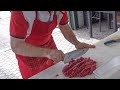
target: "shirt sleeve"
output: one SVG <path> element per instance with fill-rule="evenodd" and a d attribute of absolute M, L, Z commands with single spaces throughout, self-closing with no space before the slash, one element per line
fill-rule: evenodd
<path fill-rule="evenodd" d="M 63 14 L 63 16 L 59 24 L 62 25 L 64 25 L 68 23 L 68 17 L 67 12 L 66 10 Z"/>
<path fill-rule="evenodd" d="M 27 35 L 28 23 L 25 19 L 23 15 L 22 11 L 11 11 L 10 25 L 10 34 L 12 37 L 21 38 L 19 39 L 24 39 L 26 36 Z"/>

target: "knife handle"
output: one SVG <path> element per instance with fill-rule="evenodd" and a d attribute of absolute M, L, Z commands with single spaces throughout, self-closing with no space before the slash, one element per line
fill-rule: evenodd
<path fill-rule="evenodd" d="M 104 44 L 106 45 L 111 43 L 118 42 L 115 40 L 108 40 L 110 41 L 106 41 Z"/>

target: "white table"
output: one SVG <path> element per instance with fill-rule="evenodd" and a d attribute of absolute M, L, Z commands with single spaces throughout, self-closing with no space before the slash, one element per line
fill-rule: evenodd
<path fill-rule="evenodd" d="M 101 65 L 107 61 L 108 61 L 115 57 L 120 55 L 120 43 L 115 43 L 108 46 L 106 46 L 102 43 L 104 43 L 104 41 L 111 39 L 113 39 L 120 38 L 120 31 L 118 31 L 113 34 L 103 39 L 94 45 L 96 45 L 96 48 L 94 49 L 90 49 L 82 56 L 85 57 L 90 57 L 95 60 L 97 61 L 97 67 L 101 66 Z M 28 79 L 70 79 L 66 77 L 62 74 L 62 70 L 65 65 L 62 61 L 58 63 L 59 64 L 54 65 L 51 67 L 35 75 Z M 72 78 L 75 79 L 95 79 L 95 75 L 93 74 L 87 76 L 86 77 L 80 78 Z M 60 76 L 56 77 L 57 73 L 58 75 Z"/>

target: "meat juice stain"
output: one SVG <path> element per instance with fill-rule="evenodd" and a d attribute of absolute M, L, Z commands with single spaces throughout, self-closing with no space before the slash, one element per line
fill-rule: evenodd
<path fill-rule="evenodd" d="M 58 77 L 60 75 L 56 74 L 55 77 Z"/>

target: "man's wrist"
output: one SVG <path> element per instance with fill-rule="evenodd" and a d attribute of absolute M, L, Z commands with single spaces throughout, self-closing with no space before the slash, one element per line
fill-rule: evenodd
<path fill-rule="evenodd" d="M 80 42 L 78 40 L 74 42 L 74 45 L 77 46 Z"/>

